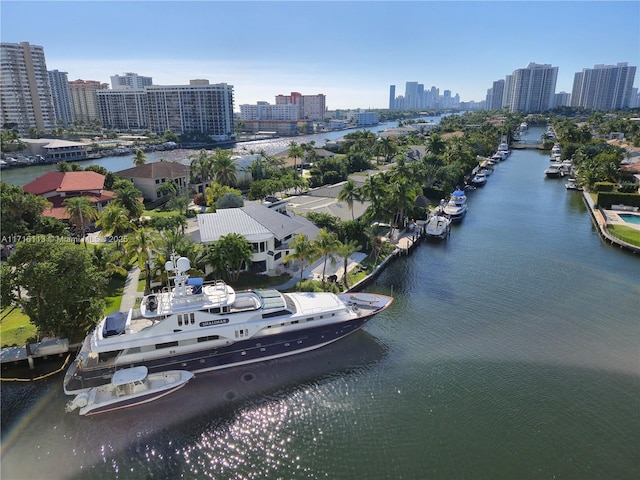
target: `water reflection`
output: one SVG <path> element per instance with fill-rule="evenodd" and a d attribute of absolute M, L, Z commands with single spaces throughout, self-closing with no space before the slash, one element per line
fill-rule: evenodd
<path fill-rule="evenodd" d="M 321 385 L 338 389 L 349 375 L 369 368 L 386 356 L 386 347 L 365 331 L 361 330 L 322 349 L 287 358 L 197 375 L 185 388 L 146 405 L 92 417 L 81 417 L 76 414 L 64 414 L 64 405 L 69 398 L 63 394 L 59 379 L 45 384 L 3 385 L 2 470 L 3 478 L 86 478 L 84 472 L 91 472 L 92 478 L 140 478 L 155 473 L 160 478 L 172 478 L 171 472 L 179 465 L 179 470 L 199 470 L 195 464 L 188 468 L 184 465 L 204 461 L 210 471 L 212 461 L 223 471 L 225 465 L 242 466 L 242 459 L 234 454 L 234 437 L 246 443 L 241 449 L 257 449 L 277 463 L 286 458 L 286 441 L 271 445 L 271 439 L 285 422 L 303 419 L 310 404 L 323 404 Z M 26 392 L 36 393 L 39 397 L 21 405 L 20 400 Z M 341 405 L 332 401 L 326 408 L 339 409 Z M 185 459 L 177 462 L 176 451 L 181 451 Z"/>

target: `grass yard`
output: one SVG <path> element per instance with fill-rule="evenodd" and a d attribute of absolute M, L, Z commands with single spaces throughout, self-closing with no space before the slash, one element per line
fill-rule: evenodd
<path fill-rule="evenodd" d="M 29 318 L 23 313 L 20 308 L 10 306 L 3 309 L 0 315 L 0 335 L 1 347 L 20 346 L 25 345 L 27 340 L 36 336 L 36 327 L 29 322 Z"/>
<path fill-rule="evenodd" d="M 607 228 L 612 235 L 621 240 L 630 244 L 640 247 L 640 230 L 625 226 L 621 225 L 607 225 Z"/>

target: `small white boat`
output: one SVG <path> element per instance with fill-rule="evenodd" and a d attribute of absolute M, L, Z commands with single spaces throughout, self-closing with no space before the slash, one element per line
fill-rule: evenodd
<path fill-rule="evenodd" d="M 448 202 L 444 205 L 443 210 L 444 214 L 450 218 L 452 222 L 457 222 L 461 220 L 464 216 L 468 210 L 467 199 L 465 192 L 457 188 L 452 194 Z"/>
<path fill-rule="evenodd" d="M 481 187 L 485 185 L 487 181 L 487 176 L 483 173 L 478 173 L 471 179 L 471 184 L 476 187 Z"/>
<path fill-rule="evenodd" d="M 565 184 L 565 188 L 569 190 L 576 190 L 581 191 L 582 189 L 576 183 L 575 179 L 573 178 L 569 178 Z"/>
<path fill-rule="evenodd" d="M 69 413 L 79 407 L 79 415 L 93 415 L 147 403 L 167 395 L 183 387 L 195 375 L 191 372 L 182 370 L 171 370 L 149 374 L 146 366 L 137 366 L 116 371 L 112 378 L 111 383 L 91 388 L 87 391 L 78 394 L 74 399 L 67 403 L 65 410 Z"/>
<path fill-rule="evenodd" d="M 444 239 L 448 236 L 450 232 L 451 220 L 440 211 L 438 211 L 430 217 L 427 222 L 425 228 L 425 235 L 429 238 L 440 239 Z"/>

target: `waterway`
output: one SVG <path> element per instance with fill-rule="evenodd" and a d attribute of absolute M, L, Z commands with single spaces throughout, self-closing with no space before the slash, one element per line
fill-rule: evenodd
<path fill-rule="evenodd" d="M 314 142 L 317 147 L 323 147 L 327 141 L 335 140 L 355 131 L 365 129 L 376 133 L 388 128 L 396 127 L 399 123 L 395 121 L 359 129 L 351 129 L 291 137 L 281 137 L 273 139 L 256 140 L 236 143 L 230 147 L 239 154 L 264 151 L 269 155 L 275 155 L 286 151 L 293 140 L 298 144 Z M 53 163 L 44 165 L 34 165 L 26 167 L 16 167 L 0 170 L 0 179 L 7 183 L 23 186 L 42 175 L 57 168 Z M 115 172 L 133 167 L 134 154 L 112 156 L 78 162 L 82 168 L 92 165 L 99 165 L 110 171 Z M 186 164 L 190 164 L 189 156 L 197 155 L 198 150 L 179 149 L 146 153 L 147 164 L 162 160 L 169 161 L 175 161 Z M 441 117 L 420 117 L 427 122 L 438 123 Z"/>
<path fill-rule="evenodd" d="M 90 418 L 65 413 L 61 377 L 33 383 L 2 383 L 2 479 L 125 479 L 158 478 L 213 479 L 598 479 L 637 480 L 640 476 L 640 258 L 600 241 L 579 192 L 565 190 L 562 179 L 545 179 L 548 155 L 534 150 L 518 150 L 496 167 L 485 187 L 469 193 L 469 212 L 447 240 L 439 244 L 422 243 L 409 255 L 392 262 L 369 289 L 395 296 L 393 307 L 372 319 L 364 329 L 324 349 L 290 358 L 198 376 L 183 389 L 147 406 Z M 528 134 L 540 137 L 533 127 Z"/>

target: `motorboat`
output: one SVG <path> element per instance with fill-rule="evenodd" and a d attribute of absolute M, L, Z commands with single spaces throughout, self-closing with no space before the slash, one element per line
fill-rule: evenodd
<path fill-rule="evenodd" d="M 480 172 L 475 174 L 473 178 L 471 180 L 471 184 L 476 187 L 483 187 L 485 184 L 486 186 L 487 178 L 486 174 Z"/>
<path fill-rule="evenodd" d="M 583 189 L 582 188 L 578 186 L 575 179 L 573 178 L 569 178 L 565 184 L 565 188 L 569 190 L 577 190 L 581 191 Z"/>
<path fill-rule="evenodd" d="M 146 366 L 137 366 L 116 371 L 109 384 L 91 388 L 87 391 L 79 393 L 75 398 L 67 403 L 65 410 L 69 413 L 79 408 L 79 415 L 94 415 L 147 403 L 165 396 L 185 386 L 194 376 L 192 372 L 181 370 L 172 370 L 149 374 Z"/>
<path fill-rule="evenodd" d="M 445 239 L 450 233 L 451 219 L 444 214 L 444 212 L 439 209 L 431 215 L 427 221 L 425 228 L 425 234 L 427 238 L 438 239 Z"/>
<path fill-rule="evenodd" d="M 316 349 L 334 342 L 359 329 L 371 318 L 389 307 L 394 299 L 385 295 L 369 293 L 294 292 L 285 294 L 273 289 L 261 289 L 237 291 L 221 280 L 204 283 L 202 278 L 189 278 L 190 263 L 188 258 L 175 255 L 164 265 L 170 282 L 160 291 L 143 296 L 139 309 L 106 315 L 86 337 L 76 357 L 65 374 L 63 385 L 65 394 L 73 395 L 110 382 L 115 373 L 121 369 L 143 365 L 152 373 L 174 369 L 185 370 L 196 373 L 283 357 Z"/>
<path fill-rule="evenodd" d="M 448 202 L 444 205 L 443 210 L 444 214 L 449 217 L 452 222 L 456 222 L 461 220 L 468 211 L 467 199 L 466 195 L 464 191 L 457 188 L 452 194 Z"/>
<path fill-rule="evenodd" d="M 548 166 L 548 168 L 544 170 L 545 175 L 548 177 L 552 178 L 561 177 L 565 175 L 562 163 L 557 162 L 552 164 Z"/>

